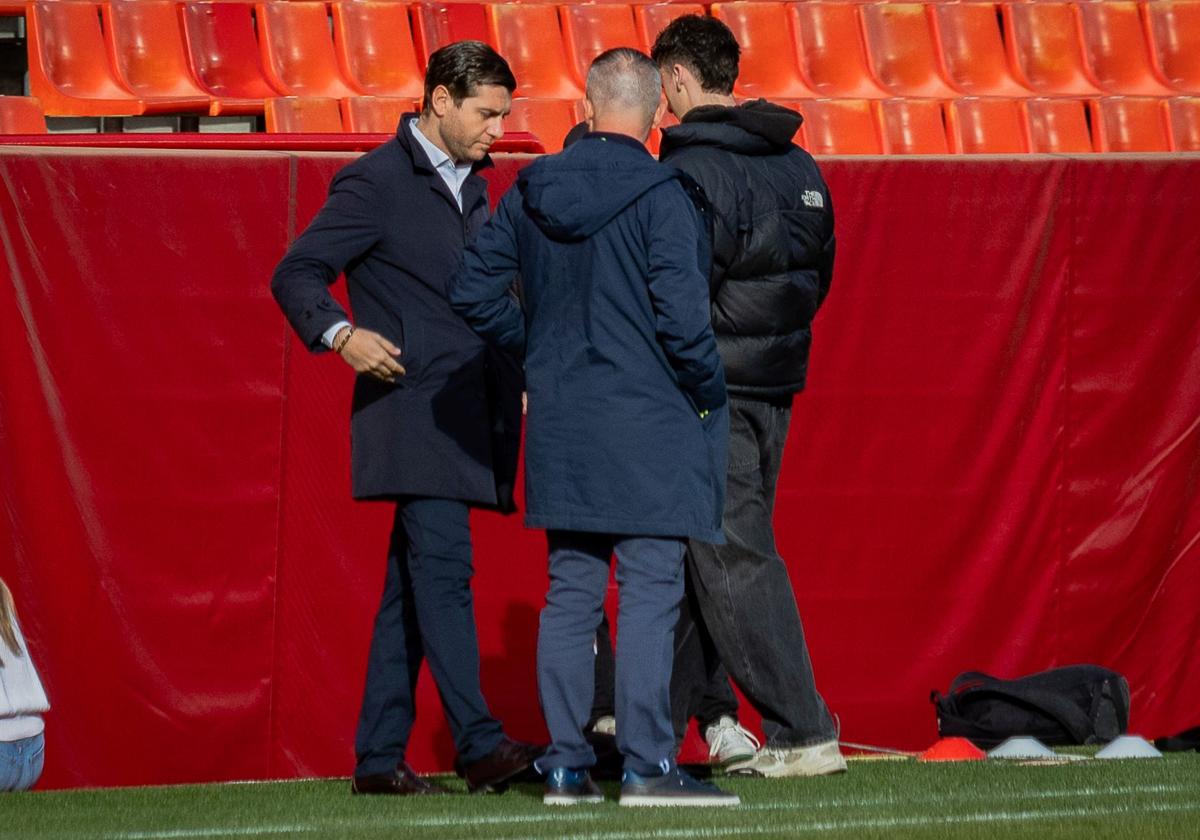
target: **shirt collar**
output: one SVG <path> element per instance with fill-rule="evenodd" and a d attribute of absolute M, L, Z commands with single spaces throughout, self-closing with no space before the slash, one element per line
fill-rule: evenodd
<path fill-rule="evenodd" d="M 425 152 L 434 168 L 455 174 L 460 183 L 471 171 L 474 165 L 470 162 L 462 163 L 455 163 L 446 152 L 437 146 L 420 131 L 417 118 L 410 119 L 410 126 L 414 137 Z"/>

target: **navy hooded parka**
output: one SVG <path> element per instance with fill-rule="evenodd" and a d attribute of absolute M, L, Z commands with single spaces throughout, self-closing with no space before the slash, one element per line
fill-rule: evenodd
<path fill-rule="evenodd" d="M 728 428 L 725 382 L 710 322 L 707 287 L 709 244 L 702 217 L 688 193 L 686 175 L 654 161 L 641 144 L 621 134 L 592 133 L 560 154 L 544 157 L 524 169 L 464 257 L 464 266 L 450 286 L 450 304 L 481 334 L 510 351 L 524 351 L 529 402 L 526 441 L 526 524 L 531 527 L 644 536 L 687 537 L 720 543 Z M 506 291 L 519 274 L 524 312 Z"/>

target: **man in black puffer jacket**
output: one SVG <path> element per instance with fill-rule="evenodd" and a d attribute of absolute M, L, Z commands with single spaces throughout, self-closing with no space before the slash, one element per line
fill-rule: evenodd
<path fill-rule="evenodd" d="M 723 547 L 692 540 L 687 568 L 701 633 L 708 634 L 720 660 L 762 715 L 767 746 L 751 759 L 731 765 L 728 772 L 772 777 L 822 775 L 846 770 L 832 717 L 816 688 L 802 627 L 786 567 L 776 550 L 772 521 L 776 486 L 794 395 L 804 388 L 813 317 L 829 290 L 834 254 L 834 222 L 828 189 L 812 157 L 791 142 L 802 121 L 797 113 L 761 100 L 737 106 L 731 92 L 738 73 L 739 47 L 729 28 L 714 18 L 687 15 L 672 22 L 657 38 L 651 54 L 661 73 L 668 103 L 682 124 L 664 131 L 660 158 L 693 177 L 703 188 L 713 206 L 713 262 L 710 280 L 712 318 L 730 397 L 731 433 Z"/>

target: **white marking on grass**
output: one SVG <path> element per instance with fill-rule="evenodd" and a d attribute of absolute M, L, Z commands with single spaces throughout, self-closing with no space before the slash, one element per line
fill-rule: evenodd
<path fill-rule="evenodd" d="M 465 825 L 492 825 L 567 822 L 575 822 L 599 819 L 603 814 L 594 810 L 523 815 L 500 815 L 466 818 L 451 816 L 399 819 L 389 816 L 375 815 L 365 820 L 337 820 L 311 824 L 232 827 L 199 827 L 195 828 L 118 832 L 102 835 L 107 840 L 182 840 L 186 838 L 269 835 L 296 833 L 308 833 L 357 827 L 372 828 L 368 823 L 376 822 L 382 828 L 416 828 L 461 827 Z"/>
<path fill-rule="evenodd" d="M 1174 804 L 1149 804 L 1143 807 L 1075 808 L 1038 811 L 1004 811 L 961 815 L 872 818 L 804 823 L 792 823 L 786 826 L 748 826 L 744 824 L 725 827 L 699 827 L 603 832 L 573 835 L 573 840 L 670 840 L 699 837 L 714 838 L 787 833 L 816 833 L 873 829 L 892 829 L 973 824 L 1033 822 L 1069 818 L 1090 818 L 1134 814 L 1200 811 L 1200 803 L 1189 802 Z M 538 837 L 527 837 L 522 840 L 562 840 L 560 835 Z"/>
<path fill-rule="evenodd" d="M 249 836 L 311 832 L 324 829 L 320 825 L 278 825 L 274 826 L 207 828 L 119 832 L 102 835 L 106 840 L 169 840 L 173 838 L 192 838 L 234 836 Z"/>
<path fill-rule="evenodd" d="M 568 812 L 554 812 L 543 814 L 485 816 L 466 819 L 453 816 L 421 818 L 399 821 L 390 821 L 390 824 L 417 827 L 459 826 L 466 824 L 484 825 L 514 823 L 515 824 L 591 820 L 599 819 L 602 813 L 592 810 L 572 810 Z"/>
<path fill-rule="evenodd" d="M 309 824 L 220 827 L 120 832 L 103 835 L 108 840 L 184 840 L 191 838 L 270 835 L 318 832 L 356 827 L 371 828 L 366 823 L 383 821 L 387 829 L 432 828 L 594 821 L 612 813 L 601 810 L 574 809 L 564 812 L 470 817 L 440 816 L 399 819 L 379 816 L 365 820 L 340 820 Z M 1154 784 L 1103 788 L 1092 787 L 1021 793 L 1005 791 L 983 792 L 949 792 L 945 795 L 830 799 L 801 802 L 745 803 L 735 811 L 805 811 L 841 807 L 865 808 L 901 804 L 942 804 L 965 800 L 977 802 L 991 794 L 1006 800 L 1020 799 L 1034 800 L 1191 792 L 1191 786 Z M 1064 816 L 1099 816 L 1150 811 L 1200 811 L 1200 803 L 1183 803 L 1179 805 L 1148 805 L 1144 807 L 1088 808 L 988 813 L 962 816 L 884 817 L 790 825 L 788 829 L 807 832 L 875 828 L 906 827 L 928 825 L 1046 819 Z M 578 836 L 578 840 L 627 840 L 699 836 L 710 837 L 778 832 L 779 826 L 740 827 L 734 828 L 700 828 L 635 832 L 604 832 Z M 559 840 L 560 834 L 544 840 Z"/>
<path fill-rule="evenodd" d="M 763 803 L 743 803 L 742 808 L 746 810 L 808 810 L 831 807 L 867 807 L 897 804 L 936 804 L 962 800 L 978 801 L 993 796 L 1006 800 L 1021 799 L 1052 799 L 1140 794 L 1161 794 L 1189 792 L 1194 789 L 1186 785 L 1170 785 L 1154 784 L 1099 788 L 1091 787 L 1062 790 L 1051 790 L 1022 792 L 1000 791 L 952 791 L 915 796 L 906 795 L 880 796 L 867 799 L 857 797 L 810 800 L 800 803 L 773 802 Z"/>

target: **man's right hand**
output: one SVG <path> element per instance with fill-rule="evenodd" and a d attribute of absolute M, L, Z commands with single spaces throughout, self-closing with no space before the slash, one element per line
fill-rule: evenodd
<path fill-rule="evenodd" d="M 395 359 L 401 355 L 402 350 L 376 332 L 361 328 L 353 328 L 353 332 L 342 346 L 340 343 L 349 327 L 345 327 L 335 336 L 334 347 L 341 346 L 339 354 L 357 373 L 370 375 L 389 383 L 395 382 L 396 377 L 405 375 L 405 368 Z"/>

